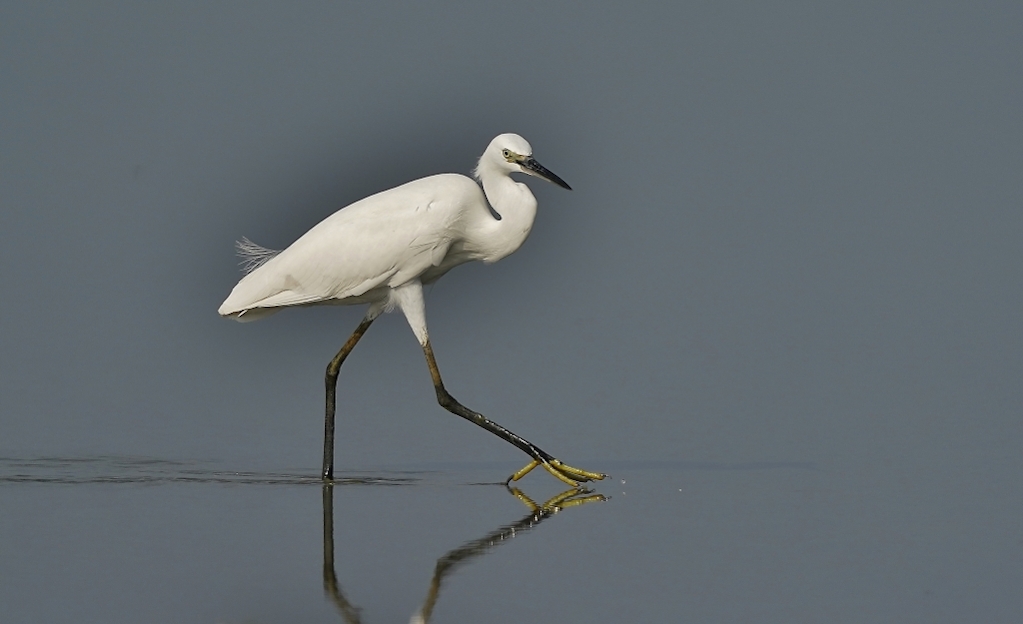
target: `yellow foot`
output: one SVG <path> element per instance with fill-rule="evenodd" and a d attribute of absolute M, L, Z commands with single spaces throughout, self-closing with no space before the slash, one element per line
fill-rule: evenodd
<path fill-rule="evenodd" d="M 555 477 L 572 487 L 577 487 L 580 482 L 584 482 L 604 479 L 607 475 L 600 473 L 586 471 L 569 466 L 556 459 L 547 461 L 534 460 L 518 471 L 509 477 L 507 483 L 520 480 L 535 468 L 540 465 Z"/>
<path fill-rule="evenodd" d="M 555 513 L 563 509 L 593 502 L 602 502 L 608 500 L 605 496 L 591 493 L 593 491 L 577 488 L 569 489 L 539 505 L 523 493 L 517 488 L 509 486 L 509 491 L 532 511 L 536 513 L 546 512 Z"/>

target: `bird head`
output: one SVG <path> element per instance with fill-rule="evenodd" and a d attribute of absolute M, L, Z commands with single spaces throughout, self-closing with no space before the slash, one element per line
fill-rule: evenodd
<path fill-rule="evenodd" d="M 509 133 L 500 135 L 493 139 L 481 157 L 475 173 L 478 179 L 486 170 L 499 171 L 505 174 L 519 172 L 546 180 L 571 191 L 571 187 L 558 176 L 544 167 L 532 157 L 532 148 L 526 140 L 517 134 Z"/>

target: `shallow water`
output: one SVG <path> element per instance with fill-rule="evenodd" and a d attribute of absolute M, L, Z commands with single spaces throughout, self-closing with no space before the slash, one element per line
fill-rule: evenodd
<path fill-rule="evenodd" d="M 965 486 L 979 475 L 964 475 L 940 488 L 921 490 L 896 467 L 885 474 L 804 463 L 585 463 L 615 475 L 588 493 L 559 492 L 559 483 L 544 475 L 526 477 L 515 491 L 498 484 L 508 466 L 477 464 L 397 467 L 372 473 L 345 473 L 334 487 L 323 487 L 313 475 L 287 471 L 233 471 L 213 463 L 136 458 L 87 458 L 6 458 L 0 461 L 0 596 L 5 622 L 396 622 L 517 622 L 535 619 L 575 622 L 636 621 L 1011 621 L 1023 611 L 1018 588 L 1023 559 L 1019 498 L 996 496 L 997 478 L 987 490 Z"/>

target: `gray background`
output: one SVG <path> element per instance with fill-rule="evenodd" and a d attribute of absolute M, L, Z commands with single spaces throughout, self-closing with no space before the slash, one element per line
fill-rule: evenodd
<path fill-rule="evenodd" d="M 967 4 L 946 2 L 595 4 L 579 2 L 322 4 L 178 3 L 0 3 L 0 455 L 13 458 L 125 456 L 220 462 L 231 469 L 282 469 L 315 475 L 321 456 L 323 367 L 362 316 L 359 308 L 298 309 L 246 326 L 220 319 L 215 311 L 240 276 L 232 245 L 241 236 L 280 249 L 340 206 L 410 179 L 444 171 L 467 173 L 494 134 L 517 131 L 532 143 L 537 159 L 574 186 L 572 192 L 530 180 L 541 207 L 532 235 L 519 252 L 494 266 L 460 266 L 426 293 L 431 336 L 448 387 L 456 397 L 568 461 L 589 469 L 802 465 L 835 476 L 828 494 L 866 544 L 897 535 L 921 556 L 893 577 L 947 565 L 964 614 L 1012 620 L 1022 605 L 1003 591 L 1022 580 L 1023 300 L 1023 66 L 1023 6 L 1016 2 Z M 517 450 L 436 407 L 423 357 L 403 318 L 393 314 L 376 324 L 341 371 L 338 470 L 477 464 L 496 480 L 525 460 Z M 742 501 L 749 490 L 720 484 L 707 494 Z M 708 526 L 735 519 L 727 506 L 707 516 Z M 912 532 L 930 526 L 933 542 Z"/>

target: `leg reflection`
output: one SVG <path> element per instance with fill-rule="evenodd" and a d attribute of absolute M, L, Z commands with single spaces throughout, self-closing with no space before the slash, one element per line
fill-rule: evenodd
<path fill-rule="evenodd" d="M 530 513 L 517 522 L 501 527 L 481 538 L 467 542 L 438 559 L 428 593 L 420 610 L 411 620 L 412 624 L 428 623 L 437 600 L 443 579 L 461 565 L 472 559 L 488 552 L 497 546 L 520 533 L 531 529 L 563 509 L 587 503 L 608 500 L 603 496 L 584 489 L 572 488 L 539 505 L 534 502 L 517 488 L 508 487 L 509 492 L 530 508 Z"/>
<path fill-rule="evenodd" d="M 323 506 L 323 580 L 325 592 L 338 608 L 346 624 L 361 624 L 359 609 L 350 603 L 345 596 L 338 583 L 334 563 L 333 516 L 333 483 L 327 482 L 322 486 Z"/>
<path fill-rule="evenodd" d="M 411 619 L 412 624 L 425 624 L 429 622 L 444 579 L 460 566 L 473 559 L 489 552 L 499 545 L 520 533 L 531 530 L 542 522 L 564 509 L 588 503 L 608 500 L 603 496 L 584 489 L 572 488 L 540 504 L 536 503 L 517 488 L 509 487 L 508 491 L 530 509 L 529 513 L 518 521 L 501 527 L 480 538 L 472 540 L 448 552 L 437 561 L 427 594 L 421 608 Z M 333 518 L 333 483 L 324 483 L 323 488 L 323 579 L 325 592 L 338 609 L 346 624 L 361 624 L 360 610 L 346 598 L 338 583 L 334 561 Z"/>

